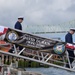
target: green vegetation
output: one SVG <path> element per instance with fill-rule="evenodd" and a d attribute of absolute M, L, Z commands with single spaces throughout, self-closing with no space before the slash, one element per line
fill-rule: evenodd
<path fill-rule="evenodd" d="M 36 68 L 40 67 L 40 64 L 36 62 L 31 62 L 31 67 Z"/>
<path fill-rule="evenodd" d="M 12 63 L 8 61 L 6 62 L 5 63 L 5 64 L 10 65 Z"/>
<path fill-rule="evenodd" d="M 56 65 L 58 65 L 62 66 L 64 64 L 60 62 L 52 62 Z"/>
<path fill-rule="evenodd" d="M 21 59 L 18 61 L 18 67 L 21 68 L 29 68 L 27 67 L 35 68 L 44 67 L 45 68 L 49 68 L 49 66 L 47 65 L 42 64 L 41 66 L 41 64 L 37 62 L 29 61 L 25 60 L 25 61 Z M 6 61 L 8 62 L 5 62 L 5 64 L 10 65 L 11 63 L 10 61 Z M 12 60 L 12 63 L 15 63 L 15 62 L 16 61 Z"/>
<path fill-rule="evenodd" d="M 24 67 L 28 67 L 29 65 L 29 61 L 24 61 Z"/>
<path fill-rule="evenodd" d="M 46 65 L 42 65 L 41 67 L 40 63 L 34 62 L 30 62 L 26 60 L 26 61 L 23 60 L 19 60 L 18 63 L 18 67 L 20 67 L 25 68 L 23 67 L 28 68 L 26 67 L 36 68 L 43 67 L 47 68 L 50 66 Z"/>

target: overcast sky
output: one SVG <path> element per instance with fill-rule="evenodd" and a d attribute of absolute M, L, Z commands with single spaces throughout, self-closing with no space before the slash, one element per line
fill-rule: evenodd
<path fill-rule="evenodd" d="M 24 26 L 27 25 L 39 25 L 44 24 L 42 25 L 53 24 L 60 24 L 68 21 L 73 20 L 75 19 L 75 0 L 0 0 L 0 24 L 3 25 L 10 27 L 14 27 L 15 22 L 17 21 L 17 17 L 22 16 L 24 16 L 24 20 L 23 24 Z"/>

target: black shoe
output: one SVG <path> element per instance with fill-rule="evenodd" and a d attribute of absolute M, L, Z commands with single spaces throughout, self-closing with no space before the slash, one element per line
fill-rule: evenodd
<path fill-rule="evenodd" d="M 66 67 L 69 68 L 70 68 L 69 64 L 66 64 Z"/>

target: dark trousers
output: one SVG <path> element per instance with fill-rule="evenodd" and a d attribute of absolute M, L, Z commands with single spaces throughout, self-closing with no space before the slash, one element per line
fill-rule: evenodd
<path fill-rule="evenodd" d="M 18 46 L 20 51 L 24 48 L 22 46 L 16 45 L 15 45 L 17 49 Z M 11 53 L 13 53 L 14 49 L 14 47 L 13 47 L 8 51 Z"/>
<path fill-rule="evenodd" d="M 71 63 L 71 65 L 74 60 L 74 50 L 69 50 L 68 48 L 67 52 L 68 51 L 70 63 Z"/>
<path fill-rule="evenodd" d="M 74 60 L 74 56 L 75 58 L 74 54 L 74 50 L 69 49 L 66 51 L 68 51 L 70 63 L 71 63 L 71 65 Z"/>
<path fill-rule="evenodd" d="M 67 50 L 69 55 L 69 56 L 70 63 L 71 65 L 74 60 L 74 51 L 72 50 L 67 49 L 69 50 Z M 70 68 L 69 64 L 69 63 L 65 65 L 67 66 L 65 67 Z"/>
<path fill-rule="evenodd" d="M 20 51 L 21 49 L 22 51 L 23 47 L 16 44 L 17 45 L 15 45 L 17 49 L 18 46 Z"/>

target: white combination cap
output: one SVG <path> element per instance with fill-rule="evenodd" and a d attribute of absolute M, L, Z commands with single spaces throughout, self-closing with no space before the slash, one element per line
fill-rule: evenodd
<path fill-rule="evenodd" d="M 75 31 L 75 28 L 70 28 L 70 30 Z"/>
<path fill-rule="evenodd" d="M 23 21 L 24 17 L 23 16 L 19 16 L 18 19 L 22 19 Z"/>

